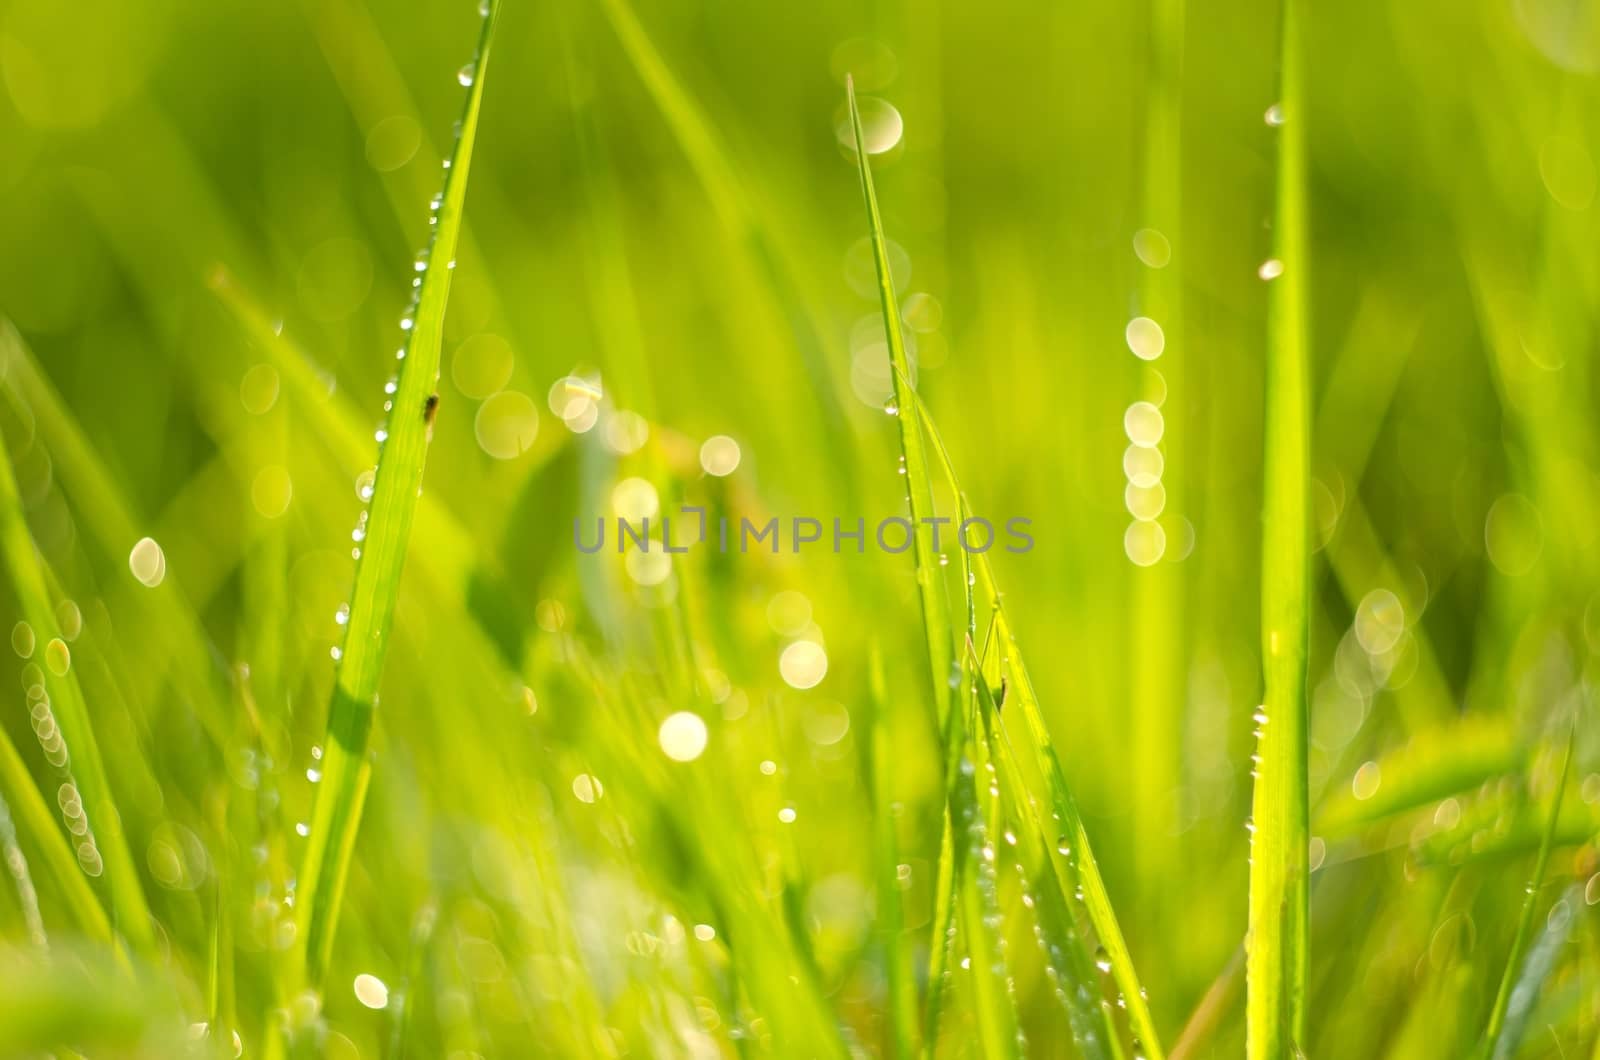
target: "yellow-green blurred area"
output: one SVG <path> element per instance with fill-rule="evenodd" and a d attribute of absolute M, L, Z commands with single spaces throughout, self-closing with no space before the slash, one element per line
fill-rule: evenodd
<path fill-rule="evenodd" d="M 1277 3 L 734 3 L 727 0 L 504 0 L 447 314 L 434 432 L 371 744 L 373 775 L 324 992 L 286 994 L 297 881 L 384 403 L 480 20 L 475 2 L 0 0 L 0 316 L 0 431 L 54 622 L 28 621 L 12 570 L 1 579 L 0 725 L 18 768 L 0 771 L 0 1054 L 235 1055 L 285 1048 L 333 1056 L 815 1056 L 889 1051 L 887 951 L 908 948 L 920 978 L 933 940 L 944 780 L 911 554 L 789 546 L 788 520 L 900 516 L 906 505 L 882 320 L 844 99 L 854 75 L 918 387 L 978 515 L 1032 519 L 1033 550 L 990 560 L 1168 1056 L 1241 1056 L 1253 716 L 1261 699 L 1261 433 L 1276 142 L 1283 120 L 1304 122 L 1309 152 L 1313 586 L 1309 688 L 1312 906 L 1308 1057 L 1469 1056 L 1500 985 L 1573 720 L 1577 747 L 1536 909 L 1518 1056 L 1579 1057 L 1600 1048 L 1600 754 L 1593 697 L 1600 666 L 1600 81 L 1600 18 L 1581 0 L 1315 4 L 1310 11 L 1302 112 L 1277 109 Z M 583 556 L 573 520 L 672 515 L 683 505 L 785 527 L 782 551 Z M 1079 1056 L 1022 874 L 998 873 L 1010 991 L 1032 1056 Z M 147 950 L 94 940 L 44 848 L 49 825 L 120 936 L 97 835 L 121 829 L 154 923 Z M 115 806 L 84 807 L 43 683 L 76 675 Z M 960 939 L 947 977 L 938 1056 L 975 1055 L 974 1007 Z M 887 818 L 905 930 L 886 940 L 877 868 Z M 870 730 L 893 746 L 891 802 L 874 799 Z M 1134 1056 L 1116 985 L 1099 986 Z"/>

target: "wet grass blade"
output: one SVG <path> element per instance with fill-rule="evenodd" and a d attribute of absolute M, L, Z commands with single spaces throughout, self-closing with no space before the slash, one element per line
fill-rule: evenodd
<path fill-rule="evenodd" d="M 1302 0 L 1284 0 L 1281 90 L 1274 257 L 1284 269 L 1269 289 L 1263 508 L 1262 628 L 1265 690 L 1257 747 L 1259 761 L 1253 795 L 1247 960 L 1247 1054 L 1250 1060 L 1274 1060 L 1292 1053 L 1304 1032 L 1308 956 L 1308 812 L 1306 667 L 1309 603 L 1310 408 L 1308 370 L 1305 133 L 1300 82 Z"/>
<path fill-rule="evenodd" d="M 927 655 L 934 718 L 944 737 L 947 760 L 946 783 L 960 783 L 952 770 L 962 750 L 961 727 L 950 704 L 950 678 L 954 664 L 950 610 L 935 546 L 931 484 L 925 447 L 917 417 L 900 411 L 917 407 L 917 398 L 910 384 L 910 371 L 881 215 L 876 197 L 852 78 L 847 81 L 847 96 L 861 188 L 867 217 L 894 390 L 901 451 L 901 471 L 906 482 L 908 507 L 913 525 L 913 554 Z M 950 930 L 964 886 L 958 873 L 961 856 L 952 832 L 960 815 L 955 801 L 948 803 L 937 875 L 936 905 L 930 951 L 925 1034 L 930 1049 L 936 1043 L 944 979 L 948 968 Z"/>
<path fill-rule="evenodd" d="M 1488 1021 L 1480 1057 L 1502 1060 L 1515 1052 L 1523 1020 L 1532 1001 L 1530 994 L 1537 992 L 1539 983 L 1549 972 L 1548 963 L 1540 970 L 1531 958 L 1524 969 L 1524 955 L 1527 951 L 1540 889 L 1545 879 L 1576 742 L 1577 727 L 1575 722 L 1569 733 L 1549 814 L 1507 962 Z M 1508 1017 L 1515 996 L 1521 1003 L 1519 1019 L 1514 1030 L 1510 1029 Z"/>
<path fill-rule="evenodd" d="M 949 707 L 949 689 L 953 663 L 952 628 L 948 598 L 944 589 L 931 520 L 934 514 L 926 450 L 916 416 L 896 414 L 911 518 L 915 526 L 913 550 L 931 673 L 932 692 L 941 724 Z M 869 230 L 892 373 L 896 408 L 903 411 L 914 407 L 916 396 L 910 385 L 910 371 L 880 210 L 877 202 L 852 80 L 846 87 L 862 193 L 868 217 Z"/>
<path fill-rule="evenodd" d="M 489 5 L 472 69 L 461 129 L 447 171 L 415 306 L 401 326 L 408 330 L 388 424 L 383 434 L 370 511 L 367 515 L 329 716 L 323 779 L 313 814 L 300 878 L 294 978 L 301 985 L 319 986 L 328 962 L 341 899 L 371 773 L 368 746 L 408 542 L 417 508 L 436 397 L 444 319 L 488 61 L 500 5 Z"/>
<path fill-rule="evenodd" d="M 1116 1032 L 1108 1011 L 1100 1003 L 1100 989 L 1091 955 L 1077 926 L 1075 915 L 1054 871 L 1049 850 L 1060 841 L 1044 832 L 1043 823 L 1031 797 L 999 719 L 1000 706 L 974 655 L 969 641 L 969 662 L 981 675 L 974 683 L 982 726 L 986 761 L 994 767 L 998 791 L 996 798 L 1005 818 L 1016 823 L 1012 828 L 991 827 L 990 835 L 1003 835 L 1006 855 L 1014 857 L 1026 880 L 1047 966 L 1053 973 L 1051 985 L 1067 1014 L 1076 1047 L 1085 1060 L 1108 1060 L 1116 1054 Z"/>
<path fill-rule="evenodd" d="M 1021 651 L 1008 618 L 987 552 L 971 553 L 971 581 L 976 593 L 993 602 L 994 639 L 1001 652 L 1013 714 L 1020 712 L 1039 774 L 1046 788 L 1046 802 L 1058 831 L 1057 856 L 1053 860 L 1062 894 L 1075 896 L 1081 887 L 1083 905 L 1109 964 L 1112 977 L 1125 999 L 1130 1026 L 1141 1041 L 1147 1060 L 1162 1060 L 1164 1053 L 1144 992 L 1092 849 L 1090 840 L 1048 730 Z M 957 497 L 964 497 L 949 454 L 927 408 L 913 394 L 915 413 L 930 443 L 928 447 Z"/>
<path fill-rule="evenodd" d="M 26 621 L 31 625 L 42 658 L 40 670 L 48 701 L 71 759 L 74 782 L 109 884 L 116 929 L 137 953 L 148 954 L 155 948 L 153 924 L 91 723 L 88 709 L 67 646 L 60 633 L 42 561 L 26 524 L 5 441 L 0 437 L 0 550 Z M 80 897 L 73 903 L 89 928 L 95 927 L 93 913 Z"/>

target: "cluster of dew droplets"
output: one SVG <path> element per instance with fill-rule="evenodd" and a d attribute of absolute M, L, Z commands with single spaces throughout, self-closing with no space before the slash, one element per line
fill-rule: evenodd
<path fill-rule="evenodd" d="M 1043 957 L 1043 971 L 1057 1002 L 1067 1016 L 1075 1039 L 1082 1045 L 1093 1047 L 1099 1039 L 1095 1028 L 1080 1021 L 1079 1012 L 1092 1003 L 1086 984 L 1071 981 L 1067 953 L 1063 945 L 1075 945 L 1077 934 L 1070 909 L 1049 891 L 1047 882 L 1037 898 L 1033 892 L 1031 879 L 1017 831 L 1009 826 L 1003 834 L 1010 863 L 1016 874 L 1021 904 L 1028 910 L 1033 937 Z M 1031 838 L 1023 847 L 1034 848 L 1036 856 L 1047 861 L 1049 854 Z M 1042 872 L 1049 873 L 1048 863 L 1042 862 Z M 1067 992 L 1073 990 L 1077 1000 Z M 1054 920 L 1054 931 L 1049 927 Z M 1029 795 L 1030 802 L 1037 802 Z"/>
<path fill-rule="evenodd" d="M 57 803 L 63 822 L 71 837 L 80 866 L 89 876 L 99 876 L 103 870 L 103 862 L 71 768 L 69 752 L 54 714 L 43 671 L 37 663 L 30 661 L 23 668 L 21 678 L 29 713 L 31 727 L 57 780 Z M 53 639 L 45 649 L 46 663 L 57 676 L 64 676 L 70 666 L 70 654 L 63 641 Z"/>
<path fill-rule="evenodd" d="M 1001 912 L 997 863 L 999 854 L 980 808 L 976 778 L 977 771 L 968 757 L 962 756 L 960 784 L 968 787 L 972 797 L 960 798 L 957 824 L 963 834 L 974 869 L 974 880 L 982 911 L 982 924 L 975 929 L 985 932 L 991 943 L 992 963 L 988 969 L 979 969 L 979 974 L 988 974 L 1002 983 L 1014 1010 L 1016 1003 L 1016 983 L 1010 973 L 1003 916 Z M 996 771 L 992 758 L 982 763 L 987 777 L 986 794 L 991 802 L 998 800 L 1000 793 Z M 1016 1030 L 1018 1051 L 1026 1053 L 1026 1042 L 1019 1024 Z M 970 958 L 962 963 L 964 968 L 970 966 Z"/>
<path fill-rule="evenodd" d="M 1263 749 L 1269 717 L 1264 705 L 1258 707 L 1252 715 L 1253 727 L 1252 733 L 1253 749 L 1250 757 L 1251 765 L 1250 774 L 1253 783 L 1259 782 L 1261 767 L 1263 760 Z M 1254 845 L 1256 833 L 1256 827 L 1252 815 L 1245 818 L 1245 828 L 1248 838 L 1249 848 L 1247 863 L 1253 865 Z"/>
<path fill-rule="evenodd" d="M 1275 280 L 1284 273 L 1284 262 L 1276 258 L 1267 258 L 1257 269 L 1258 278 L 1267 282 Z M 1285 112 L 1281 103 L 1275 102 L 1268 107 L 1263 115 L 1263 121 L 1270 128 L 1275 130 L 1285 123 Z"/>

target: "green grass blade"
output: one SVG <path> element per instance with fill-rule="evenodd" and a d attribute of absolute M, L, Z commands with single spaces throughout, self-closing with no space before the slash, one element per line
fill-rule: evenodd
<path fill-rule="evenodd" d="M 875 820 L 879 944 L 882 950 L 888 986 L 891 1056 L 909 1058 L 917 1053 L 917 1000 L 911 953 L 905 932 L 902 892 L 898 874 L 899 858 L 894 786 L 894 751 L 887 709 L 889 701 L 880 649 L 875 644 L 871 653 L 869 679 L 872 706 L 870 737 L 871 775 Z"/>
<path fill-rule="evenodd" d="M 27 527 L 6 444 L 0 437 L 0 550 L 27 622 L 32 626 L 44 664 L 41 671 L 51 706 L 71 758 L 74 782 L 100 854 L 111 895 L 116 927 L 138 954 L 151 953 L 155 944 L 153 924 L 91 723 L 90 716 L 66 642 L 62 640 L 42 561 Z M 81 915 L 90 911 L 77 902 Z"/>
<path fill-rule="evenodd" d="M 1524 969 L 1524 955 L 1527 950 L 1539 893 L 1547 871 L 1576 742 L 1577 728 L 1575 722 L 1569 732 L 1548 818 L 1511 947 L 1485 1032 L 1481 1056 L 1498 1060 L 1514 1055 L 1518 1033 L 1508 1033 L 1508 1013 L 1515 995 L 1521 996 L 1524 985 L 1529 992 L 1536 992 L 1538 982 L 1519 984 L 1519 979 L 1540 978 L 1548 974 L 1549 968 L 1544 968 L 1543 975 L 1536 975 L 1535 961 L 1530 960 Z M 1524 999 L 1522 1017 L 1526 1017 L 1526 1006 L 1532 1002 Z"/>
<path fill-rule="evenodd" d="M 1086 1060 L 1111 1060 L 1117 1045 L 1116 1030 L 1102 1001 L 1092 956 L 1077 928 L 1075 914 L 1055 872 L 1050 851 L 1060 840 L 1045 832 L 1041 816 L 1030 796 L 1003 727 L 999 723 L 1000 709 L 986 677 L 974 681 L 982 724 L 986 761 L 994 766 L 998 790 L 997 803 L 1004 808 L 1004 818 L 1016 822 L 1012 829 L 991 826 L 990 835 L 1002 834 L 1007 845 L 997 848 L 1012 856 L 1027 878 L 1047 964 L 1054 974 L 1053 988 L 1066 1011 L 1077 1049 Z M 976 657 L 969 662 L 982 673 Z"/>
<path fill-rule="evenodd" d="M 1047 803 L 1058 830 L 1059 857 L 1054 859 L 1063 894 L 1083 893 L 1083 905 L 1111 967 L 1112 976 L 1126 1003 L 1130 1024 L 1143 1045 L 1147 1060 L 1161 1060 L 1165 1056 L 1143 989 L 1099 868 L 1085 827 L 1047 727 L 1020 648 L 1007 617 L 988 553 L 972 553 L 972 579 L 979 594 L 993 602 L 996 643 L 1001 647 L 1010 690 L 1007 702 L 1022 714 L 1036 764 L 1046 786 Z M 959 498 L 963 496 L 952 460 L 926 406 L 907 388 L 914 398 L 913 408 L 930 444 L 930 448 L 950 486 Z"/>
<path fill-rule="evenodd" d="M 1303 1035 L 1308 957 L 1308 813 L 1306 664 L 1310 586 L 1309 581 L 1310 410 L 1308 369 L 1305 168 L 1305 119 L 1300 83 L 1302 0 L 1284 0 L 1281 111 L 1274 255 L 1284 268 L 1269 290 L 1263 517 L 1262 626 L 1265 691 L 1257 748 L 1259 762 L 1253 796 L 1247 970 L 1247 1053 L 1251 1060 L 1275 1060 L 1291 1053 Z"/>
<path fill-rule="evenodd" d="M 31 777 L 23 760 L 4 729 L 0 727 L 0 798 L 11 810 L 10 825 L 14 829 L 19 826 L 41 855 L 72 913 L 78 928 L 90 940 L 105 943 L 112 942 L 111 926 L 105 912 L 78 863 L 50 808 Z"/>
<path fill-rule="evenodd" d="M 915 415 L 896 414 L 911 518 L 915 525 L 913 550 L 931 673 L 932 692 L 941 724 L 949 707 L 949 689 L 953 663 L 951 616 L 934 542 L 933 507 L 925 444 Z M 889 264 L 885 233 L 874 187 L 852 80 L 846 87 L 862 193 L 866 209 L 898 411 L 913 408 L 916 396 L 909 383 L 910 369 L 904 341 L 899 308 Z"/>
<path fill-rule="evenodd" d="M 485 78 L 499 7 L 494 1 L 485 17 L 458 139 L 446 175 L 416 303 L 403 326 L 409 330 L 374 484 L 329 716 L 322 783 L 313 813 L 300 880 L 294 977 L 304 985 L 319 986 L 330 956 L 334 930 L 371 772 L 368 745 L 411 526 L 417 510 L 438 379 L 445 314 Z"/>
<path fill-rule="evenodd" d="M 917 417 L 900 412 L 916 407 L 917 398 L 909 382 L 910 372 L 881 215 L 877 201 L 852 79 L 847 82 L 847 95 L 863 200 L 866 209 L 895 396 L 895 404 L 910 517 L 913 524 L 913 550 L 935 717 L 944 736 L 947 756 L 946 783 L 961 783 L 952 770 L 961 751 L 960 728 L 950 703 L 950 677 L 954 663 L 950 610 L 935 546 L 932 494 L 924 443 Z M 948 967 L 950 927 L 957 911 L 957 897 L 964 889 L 958 869 L 961 857 L 952 833 L 959 816 L 955 802 L 949 803 L 941 845 L 928 977 L 929 991 L 924 1030 L 930 1049 L 936 1041 L 943 986 Z"/>

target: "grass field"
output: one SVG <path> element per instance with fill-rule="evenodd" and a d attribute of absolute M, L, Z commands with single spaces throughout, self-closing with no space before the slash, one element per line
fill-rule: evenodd
<path fill-rule="evenodd" d="M 0 635 L 0 1057 L 978 1057 L 1600 1059 L 1600 205 L 1600 19 L 1575 0 L 910 4 L 301 0 L 280 5 L 0 1 Z"/>

